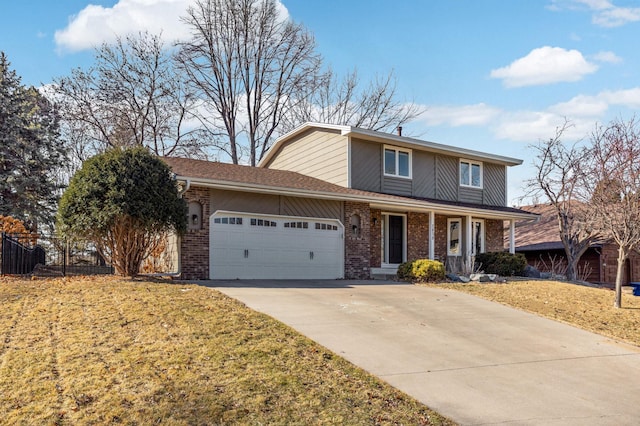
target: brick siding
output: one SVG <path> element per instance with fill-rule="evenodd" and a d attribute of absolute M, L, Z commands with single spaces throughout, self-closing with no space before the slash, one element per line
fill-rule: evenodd
<path fill-rule="evenodd" d="M 490 219 L 485 219 L 485 251 L 488 252 L 504 251 L 504 223 L 502 220 Z"/>
<path fill-rule="evenodd" d="M 435 217 L 435 252 L 434 254 L 436 259 L 440 260 L 441 262 L 445 262 L 447 255 L 447 216 L 439 215 L 436 214 Z"/>
<path fill-rule="evenodd" d="M 370 212 L 371 221 L 370 236 L 370 266 L 373 268 L 379 268 L 382 264 L 382 259 L 381 255 L 382 251 L 382 211 L 378 209 L 371 209 Z"/>
<path fill-rule="evenodd" d="M 209 194 L 209 190 L 205 188 L 191 188 L 183 196 L 186 202 L 199 202 L 202 206 L 201 228 L 197 230 L 188 230 L 182 237 L 180 242 L 181 278 L 197 280 L 202 279 L 209 279 L 209 218 L 210 214 Z"/>
<path fill-rule="evenodd" d="M 407 260 L 410 261 L 418 259 L 426 259 L 429 255 L 429 213 L 423 213 L 409 212 L 407 215 Z"/>
<path fill-rule="evenodd" d="M 344 210 L 345 214 L 343 223 L 345 227 L 345 279 L 368 279 L 370 275 L 371 261 L 370 263 L 371 247 L 370 241 L 371 233 L 371 212 L 368 203 L 362 203 L 345 201 Z M 354 234 L 352 227 L 352 219 L 356 214 L 360 219 L 360 228 L 358 233 Z"/>

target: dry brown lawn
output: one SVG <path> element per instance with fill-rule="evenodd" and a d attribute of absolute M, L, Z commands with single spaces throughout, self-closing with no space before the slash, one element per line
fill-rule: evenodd
<path fill-rule="evenodd" d="M 119 280 L 114 278 L 90 277 L 69 279 L 41 280 L 0 279 L 0 418 L 3 424 L 73 425 L 100 424 L 144 425 L 149 424 L 192 425 L 227 424 L 406 424 L 446 425 L 453 424 L 414 400 L 297 333 L 292 329 L 213 290 L 194 285 Z"/>
<path fill-rule="evenodd" d="M 514 281 L 503 284 L 485 283 L 479 284 L 443 284 L 431 285 L 441 288 L 447 288 L 468 293 L 582 328 L 597 333 L 640 346 L 640 297 L 623 293 L 622 309 L 614 309 L 614 292 L 608 289 L 594 288 L 563 282 L 537 280 L 535 281 Z"/>

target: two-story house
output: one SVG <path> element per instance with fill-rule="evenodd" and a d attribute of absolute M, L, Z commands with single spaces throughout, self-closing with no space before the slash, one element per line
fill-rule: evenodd
<path fill-rule="evenodd" d="M 476 253 L 503 250 L 504 222 L 508 221 L 512 241 L 515 220 L 536 219 L 536 215 L 507 206 L 507 168 L 522 163 L 517 159 L 347 126 L 307 123 L 278 139 L 257 167 L 175 158 L 164 158 L 183 185 L 183 195 L 189 204 L 189 230 L 180 240 L 180 273 L 186 279 L 272 278 L 276 279 L 325 278 L 363 278 L 394 273 L 401 262 L 417 258 L 438 259 L 452 265 L 470 264 Z"/>

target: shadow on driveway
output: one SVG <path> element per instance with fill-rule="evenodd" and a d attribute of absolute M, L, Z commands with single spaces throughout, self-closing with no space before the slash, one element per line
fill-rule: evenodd
<path fill-rule="evenodd" d="M 381 280 L 204 280 L 202 281 L 179 281 L 182 283 L 189 283 L 214 288 L 248 288 L 273 289 L 277 288 L 284 289 L 320 289 L 325 288 L 329 289 L 344 288 L 352 288 L 355 286 L 387 286 L 392 285 L 405 286 L 410 284 L 404 282 Z"/>

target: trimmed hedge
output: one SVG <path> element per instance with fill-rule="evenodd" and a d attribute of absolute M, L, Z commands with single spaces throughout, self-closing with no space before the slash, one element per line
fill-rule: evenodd
<path fill-rule="evenodd" d="M 522 276 L 527 263 L 525 256 L 521 253 L 512 254 L 507 252 L 489 252 L 476 255 L 475 260 L 475 264 L 480 266 L 483 271 L 488 274 L 496 274 L 502 276 Z"/>
<path fill-rule="evenodd" d="M 430 281 L 432 282 L 443 281 L 445 277 L 445 268 L 442 262 L 426 259 L 418 259 L 416 260 L 403 263 L 398 267 L 397 275 L 400 279 L 424 282 Z"/>

